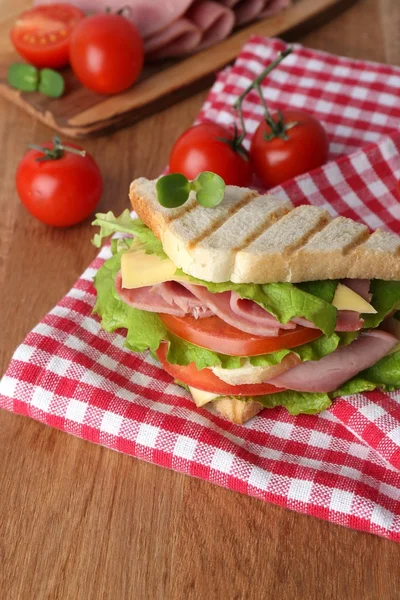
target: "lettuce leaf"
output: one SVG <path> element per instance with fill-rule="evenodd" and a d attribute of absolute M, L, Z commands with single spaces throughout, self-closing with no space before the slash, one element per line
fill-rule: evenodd
<path fill-rule="evenodd" d="M 375 314 L 367 314 L 363 315 L 364 323 L 364 328 L 375 328 L 382 322 L 384 318 L 395 310 L 400 306 L 400 282 L 394 281 L 372 280 L 370 289 L 372 294 L 372 298 L 371 303 L 378 312 Z"/>
<path fill-rule="evenodd" d="M 254 366 L 270 366 L 278 364 L 291 352 L 296 353 L 303 361 L 319 359 L 335 350 L 339 344 L 349 343 L 354 339 L 354 335 L 334 333 L 330 336 L 323 335 L 310 343 L 299 346 L 294 349 L 285 349 L 259 356 L 247 357 L 230 356 L 214 352 L 187 342 L 175 336 L 169 332 L 157 314 L 148 312 L 133 308 L 124 303 L 115 290 L 114 279 L 120 267 L 120 259 L 124 250 L 122 250 L 106 261 L 96 274 L 94 283 L 97 291 L 97 300 L 93 311 L 101 316 L 103 329 L 110 332 L 120 328 L 127 329 L 125 345 L 134 352 L 141 352 L 148 350 L 155 352 L 162 341 L 169 341 L 167 359 L 172 364 L 187 365 L 193 361 L 199 370 L 204 368 L 217 366 L 228 369 L 240 368 L 246 361 Z"/>
<path fill-rule="evenodd" d="M 163 249 L 162 243 L 144 223 L 139 219 L 132 218 L 127 208 L 118 218 L 110 211 L 107 213 L 96 213 L 96 218 L 91 225 L 100 227 L 100 232 L 94 235 L 92 242 L 96 247 L 100 247 L 103 239 L 117 233 L 124 233 L 132 235 L 143 247 L 146 253 L 158 255 L 161 258 L 166 259 L 167 257 Z"/>
<path fill-rule="evenodd" d="M 242 298 L 252 300 L 274 315 L 279 322 L 284 324 L 296 317 L 303 317 L 315 324 L 317 328 L 328 336 L 332 335 L 336 326 L 337 309 L 323 298 L 308 292 L 294 284 L 288 283 L 246 284 L 236 284 L 232 282 L 216 283 L 200 280 L 185 274 L 191 282 L 205 286 L 211 293 L 218 293 L 228 291 L 234 291 Z M 336 288 L 329 282 L 318 282 L 320 286 L 319 293 L 327 297 L 333 292 L 332 299 Z M 183 271 L 179 268 L 176 274 L 183 275 Z M 328 283 L 323 292 L 323 283 Z"/>

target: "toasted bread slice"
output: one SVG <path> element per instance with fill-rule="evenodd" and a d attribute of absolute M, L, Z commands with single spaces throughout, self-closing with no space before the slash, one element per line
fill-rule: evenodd
<path fill-rule="evenodd" d="M 373 279 L 400 280 L 400 236 L 379 230 L 371 234 L 366 226 L 344 217 L 332 218 L 327 211 L 315 206 L 306 205 L 295 208 L 287 199 L 281 200 L 268 195 L 260 195 L 252 189 L 227 185 L 222 203 L 214 208 L 204 208 L 191 196 L 186 204 L 176 209 L 164 209 L 157 201 L 156 182 L 141 178 L 132 182 L 130 189 L 131 203 L 138 215 L 163 243 L 164 250 L 171 260 L 187 274 L 208 281 L 217 282 L 232 281 L 238 283 L 298 282 L 325 279 L 364 278 Z"/>
<path fill-rule="evenodd" d="M 243 401 L 235 397 L 222 397 L 212 402 L 212 405 L 219 414 L 228 420 L 236 424 L 243 424 L 248 421 L 260 412 L 264 408 L 259 402 L 252 400 Z"/>

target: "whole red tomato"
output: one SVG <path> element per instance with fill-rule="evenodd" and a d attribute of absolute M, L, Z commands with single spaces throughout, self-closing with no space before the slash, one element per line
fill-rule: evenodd
<path fill-rule="evenodd" d="M 181 173 L 191 180 L 196 178 L 202 171 L 210 171 L 219 175 L 229 185 L 246 186 L 250 184 L 252 176 L 252 168 L 246 152 L 243 148 L 234 149 L 235 144 L 232 133 L 223 126 L 210 122 L 206 122 L 191 127 L 182 134 L 175 143 L 171 151 L 169 164 L 171 173 Z"/>
<path fill-rule="evenodd" d="M 73 225 L 82 221 L 92 213 L 101 197 L 102 191 L 102 177 L 99 169 L 93 158 L 87 153 L 83 155 L 62 148 L 71 148 L 83 152 L 77 145 L 62 146 L 56 137 L 54 143 L 50 142 L 43 144 L 43 151 L 36 149 L 29 150 L 19 163 L 16 174 L 16 185 L 19 197 L 26 208 L 31 214 L 45 224 L 60 227 Z"/>
<path fill-rule="evenodd" d="M 116 14 L 99 14 L 87 18 L 80 22 L 73 31 L 70 40 L 70 63 L 75 74 L 83 85 L 93 91 L 100 94 L 113 94 L 121 92 L 130 87 L 137 79 L 142 69 L 144 60 L 144 48 L 143 41 L 136 27 L 122 15 Z"/>
<path fill-rule="evenodd" d="M 319 121 L 309 113 L 301 110 L 285 110 L 272 116 L 276 129 L 276 137 L 271 137 L 272 131 L 271 126 L 264 119 L 259 125 L 254 134 L 251 142 L 250 155 L 257 175 L 268 188 L 274 187 L 296 176 L 309 171 L 322 165 L 326 162 L 328 157 L 329 143 L 325 130 Z M 280 135 L 288 138 L 284 139 Z M 267 139 L 270 135 L 271 139 Z"/>

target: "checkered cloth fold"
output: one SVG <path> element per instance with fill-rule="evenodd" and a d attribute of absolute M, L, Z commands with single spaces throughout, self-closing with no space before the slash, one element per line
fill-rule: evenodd
<path fill-rule="evenodd" d="M 134 354 L 123 346 L 124 332 L 109 334 L 100 329 L 99 319 L 91 314 L 95 299 L 92 277 L 110 253 L 106 246 L 59 304 L 38 324 L 16 351 L 0 385 L 0 407 L 26 415 L 54 427 L 108 447 L 319 518 L 400 541 L 400 393 L 371 392 L 336 400 L 331 409 L 317 416 L 291 416 L 283 409 L 266 410 L 244 426 L 235 425 L 204 409 L 196 409 L 190 399 L 148 354 Z M 316 115 L 325 125 L 331 140 L 331 163 L 273 190 L 277 195 L 289 197 L 295 205 L 308 202 L 324 207 L 334 215 L 340 214 L 360 220 L 372 228 L 383 227 L 400 233 L 400 208 L 395 191 L 400 175 L 400 103 L 400 68 L 346 59 L 296 46 L 295 50 L 269 78 L 262 88 L 271 107 L 302 106 Z M 234 117 L 230 106 L 241 91 L 284 46 L 281 41 L 253 38 L 246 44 L 233 67 L 220 73 L 198 118 L 231 124 Z M 263 112 L 257 95 L 251 92 L 244 106 L 249 135 L 253 132 Z"/>

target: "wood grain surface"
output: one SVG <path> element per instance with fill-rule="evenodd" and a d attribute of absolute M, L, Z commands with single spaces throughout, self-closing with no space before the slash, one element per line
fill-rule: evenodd
<path fill-rule="evenodd" d="M 17 61 L 18 57 L 10 41 L 8 32 L 19 11 L 18 6 L 11 16 L 7 10 L 4 16 L 0 12 L 0 95 L 63 134 L 75 137 L 84 137 L 106 131 L 110 132 L 137 121 L 203 89 L 211 82 L 215 71 L 220 69 L 233 60 L 252 33 L 272 37 L 290 34 L 300 27 L 310 32 L 317 24 L 340 12 L 355 0 L 293 0 L 293 4 L 286 10 L 271 18 L 261 20 L 236 31 L 224 41 L 207 49 L 196 55 L 176 61 L 167 61 L 146 65 L 137 83 L 124 93 L 108 97 L 95 94 L 84 88 L 74 76 L 71 70 L 67 69 L 63 72 L 66 84 L 66 93 L 59 99 L 49 98 L 42 94 L 23 93 L 7 86 L 7 71 L 10 64 Z M 9 7 L 11 0 L 6 0 Z"/>
<path fill-rule="evenodd" d="M 271 600 L 398 600 L 400 596 L 400 545 L 311 518 L 121 455 L 49 428 L 24 417 L 0 411 L 0 600 Z M 0 100 L 1 180 L 0 290 L 1 373 L 5 369 L 15 347 L 43 315 L 60 299 L 94 256 L 89 221 L 68 230 L 49 229 L 27 216 L 16 195 L 13 181 L 16 164 L 30 141 L 41 142 L 51 136 L 51 131 L 6 102 Z M 128 186 L 133 176 L 155 176 L 165 164 L 172 140 L 192 122 L 206 95 L 202 93 L 131 127 L 107 137 L 87 141 L 84 146 L 95 156 L 105 177 L 105 189 L 100 209 L 119 211 L 126 207 Z M 361 0 L 340 17 L 299 41 L 309 46 L 354 57 L 400 64 L 400 5 L 398 0 Z M 0 0 L 0 9 L 5 13 L 10 2 L 14 7 L 21 0 Z"/>

